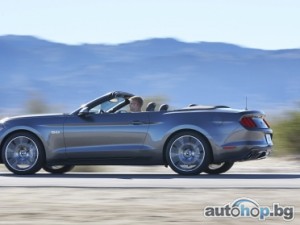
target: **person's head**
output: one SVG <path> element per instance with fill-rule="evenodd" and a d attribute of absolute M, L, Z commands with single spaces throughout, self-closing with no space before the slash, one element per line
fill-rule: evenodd
<path fill-rule="evenodd" d="M 142 104 L 143 106 L 143 99 L 141 97 L 137 96 L 134 96 L 129 99 L 130 101 L 130 111 L 133 112 L 141 112 Z"/>

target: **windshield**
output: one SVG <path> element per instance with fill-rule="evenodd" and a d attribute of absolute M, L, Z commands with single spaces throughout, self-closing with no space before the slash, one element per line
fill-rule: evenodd
<path fill-rule="evenodd" d="M 119 105 L 125 102 L 126 100 L 122 97 L 117 97 L 110 100 L 104 102 L 98 105 L 97 105 L 89 110 L 90 113 L 100 113 L 101 111 L 105 112 L 109 112 Z"/>

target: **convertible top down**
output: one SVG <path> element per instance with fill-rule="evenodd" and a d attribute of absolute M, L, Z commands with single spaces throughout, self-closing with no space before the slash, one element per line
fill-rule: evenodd
<path fill-rule="evenodd" d="M 170 166 L 175 172 L 185 175 L 195 175 L 202 172 L 211 173 L 223 173 L 230 169 L 234 162 L 265 158 L 272 150 L 272 131 L 265 119 L 265 114 L 258 110 L 239 110 L 230 108 L 226 106 L 200 106 L 194 104 L 184 108 L 169 111 L 166 104 L 156 111 L 149 105 L 146 111 L 135 113 L 128 112 L 129 99 L 134 95 L 126 92 L 115 91 L 106 94 L 82 106 L 70 114 L 30 115 L 7 118 L 0 120 L 0 143 L 1 155 L 0 162 L 5 164 L 12 173 L 24 175 L 36 173 L 42 168 L 51 173 L 62 173 L 70 171 L 76 165 L 161 165 Z"/>

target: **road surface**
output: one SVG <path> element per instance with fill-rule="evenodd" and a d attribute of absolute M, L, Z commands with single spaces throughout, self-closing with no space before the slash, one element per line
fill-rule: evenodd
<path fill-rule="evenodd" d="M 211 175 L 203 174 L 196 176 L 181 176 L 176 174 L 144 173 L 108 173 L 104 172 L 100 173 L 70 173 L 62 175 L 55 175 L 44 173 L 40 173 L 35 175 L 25 176 L 17 176 L 7 172 L 2 172 L 0 175 L 0 187 L 66 187 L 89 188 L 206 188 L 204 189 L 213 188 L 217 189 L 236 188 L 261 188 L 274 189 L 279 188 L 296 189 L 300 188 L 300 173 L 239 173 L 237 174 L 229 173 L 218 175 Z"/>

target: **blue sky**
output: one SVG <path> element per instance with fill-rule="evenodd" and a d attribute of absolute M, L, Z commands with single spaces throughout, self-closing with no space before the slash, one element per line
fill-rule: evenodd
<path fill-rule="evenodd" d="M 70 44 L 95 43 L 115 44 L 151 38 L 171 37 L 182 41 L 191 42 L 207 41 L 212 42 L 226 42 L 248 47 L 267 49 L 300 48 L 300 0 L 294 0 L 21 0 L 0 0 L 0 35 L 14 34 L 19 35 L 31 35 L 52 41 Z"/>

